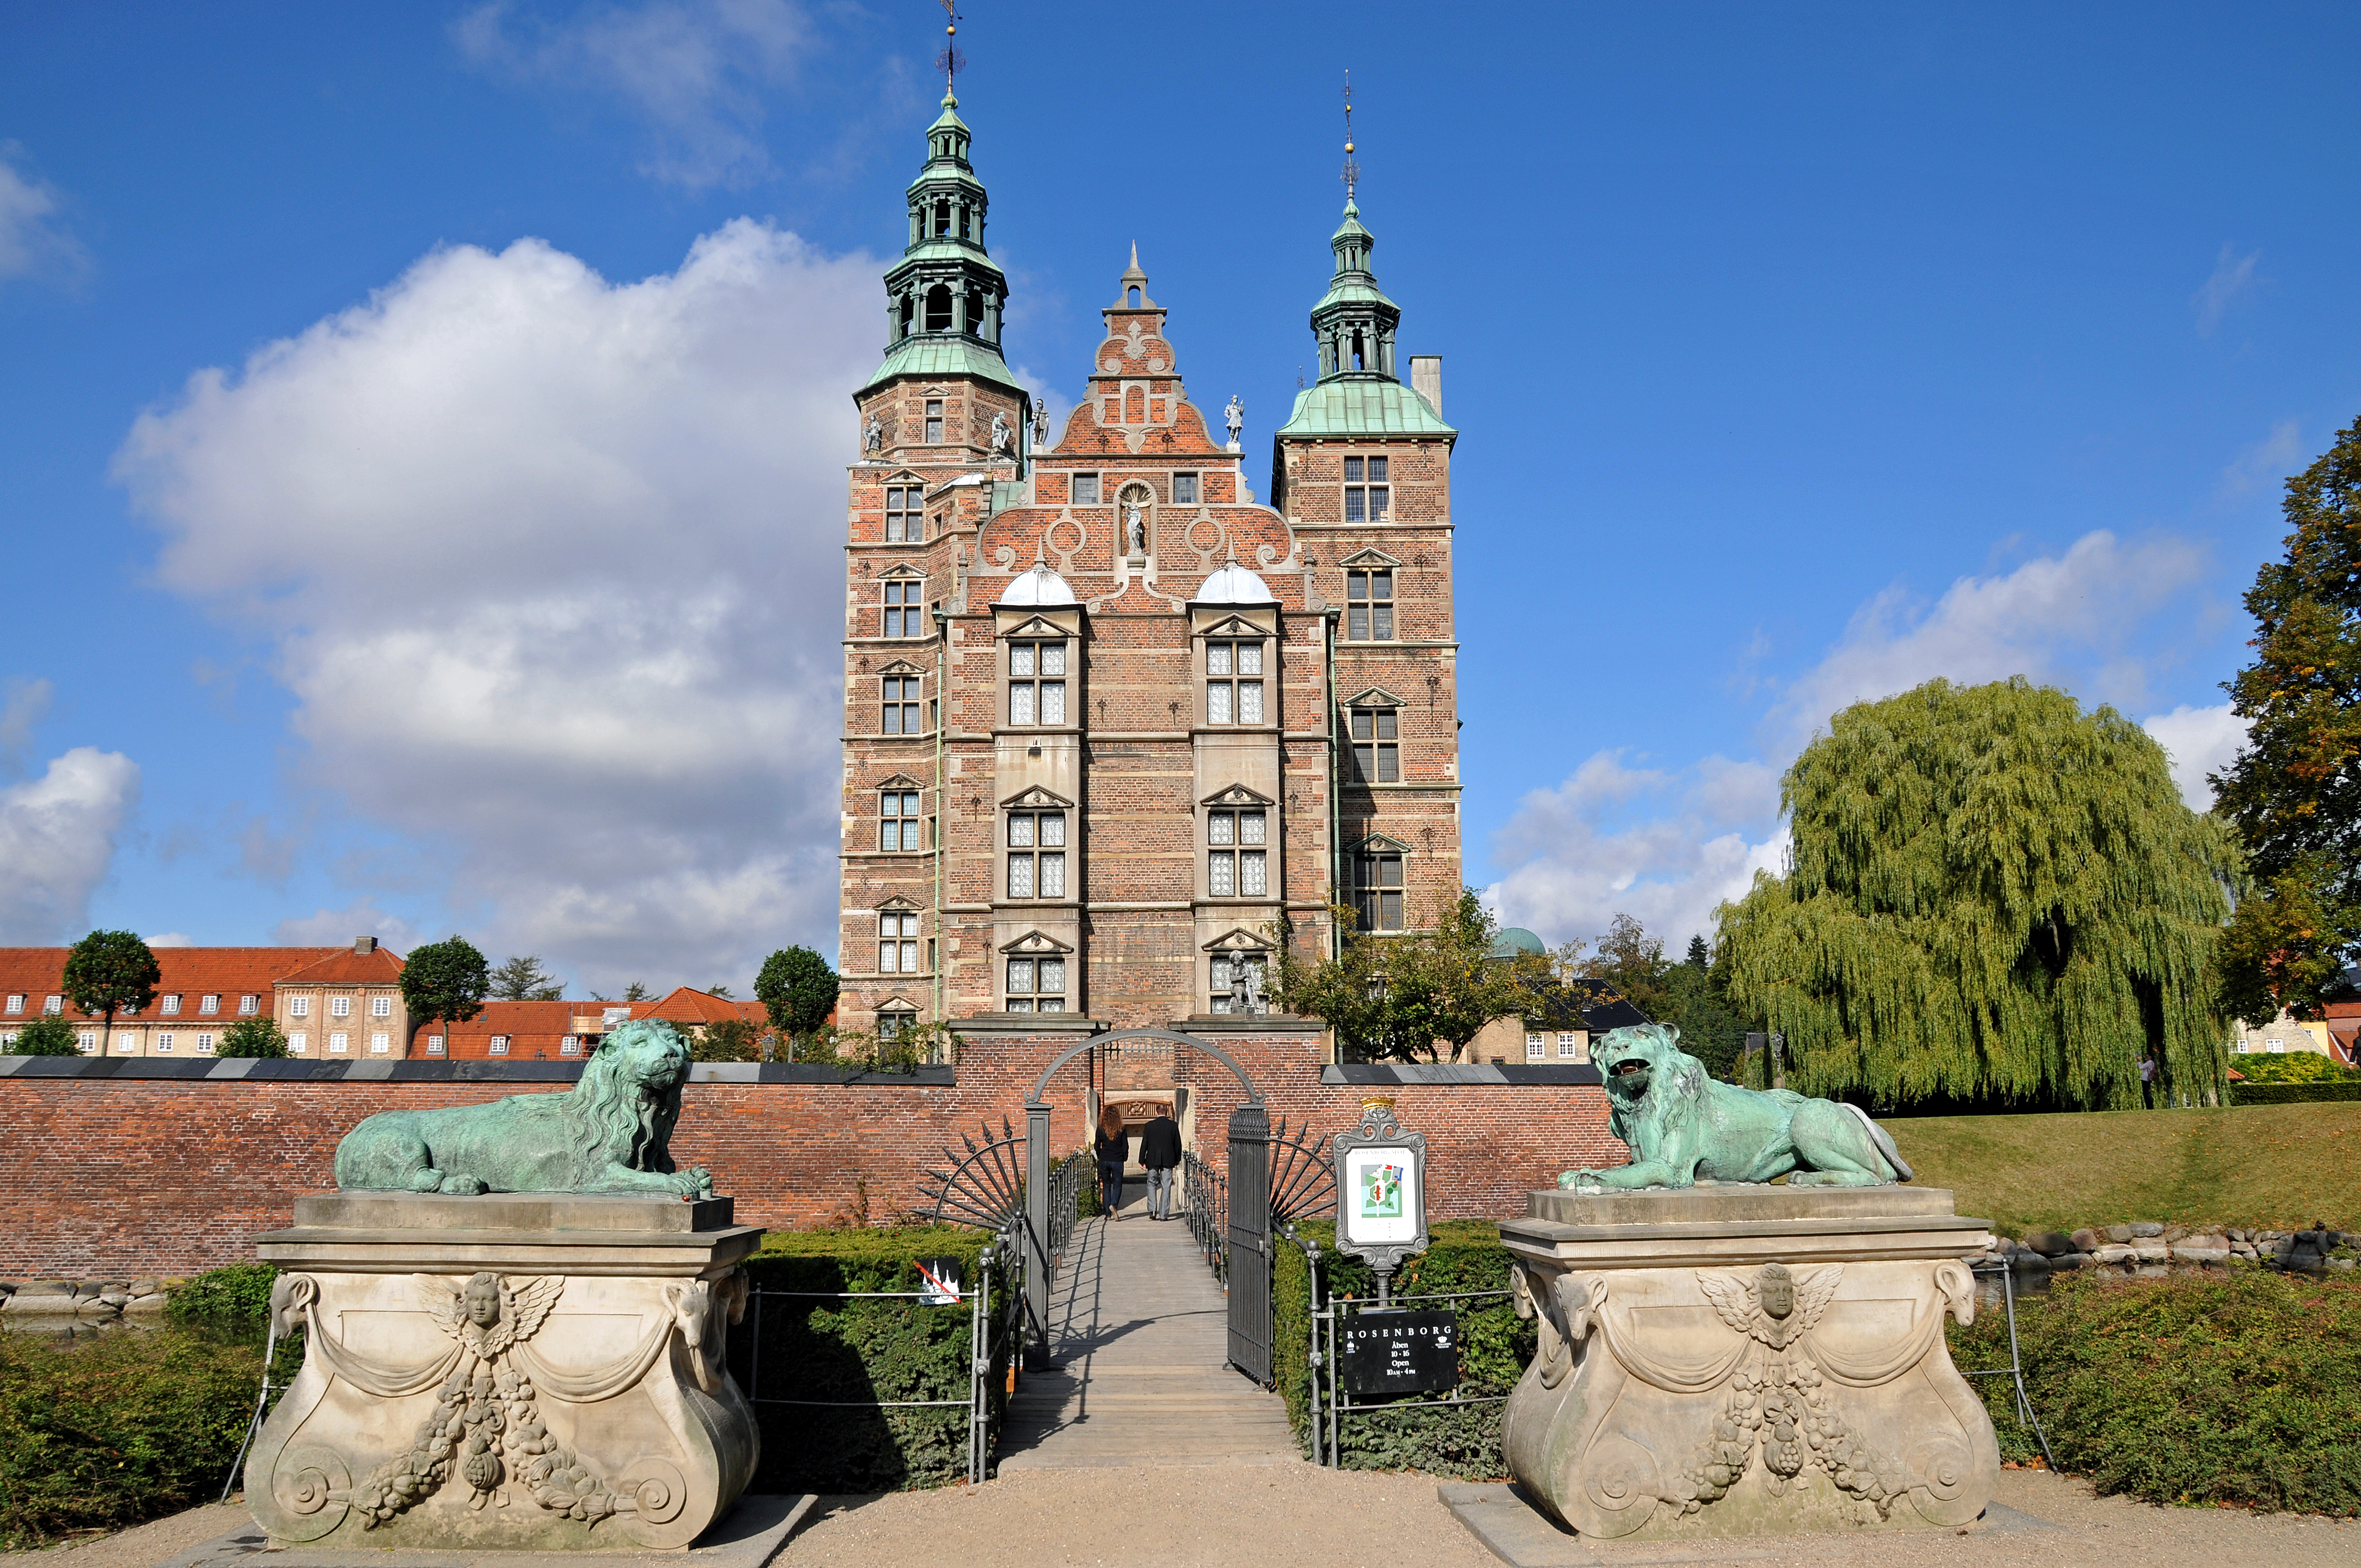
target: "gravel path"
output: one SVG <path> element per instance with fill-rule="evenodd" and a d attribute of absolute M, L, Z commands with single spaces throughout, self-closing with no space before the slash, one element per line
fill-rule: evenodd
<path fill-rule="evenodd" d="M 1005 1476 L 981 1487 L 829 1500 L 774 1563 L 774 1568 L 900 1568 L 932 1561 L 956 1562 L 963 1568 L 1068 1568 L 1071 1565 L 1156 1563 L 1156 1568 L 1499 1568 L 1439 1501 L 1433 1477 L 1328 1472 L 1305 1464 L 1246 1469 L 1039 1470 Z M 1862 1564 L 1864 1568 L 2064 1568 L 2083 1564 L 2135 1568 L 2351 1568 L 2361 1560 L 2361 1523 L 2213 1509 L 2162 1509 L 2120 1498 L 2095 1498 L 2085 1485 L 2039 1472 L 2006 1471 L 1997 1500 L 2061 1529 L 1798 1538 L 1788 1542 L 1603 1545 L 1587 1554 L 1602 1565 L 1747 1562 L 1784 1565 Z"/>

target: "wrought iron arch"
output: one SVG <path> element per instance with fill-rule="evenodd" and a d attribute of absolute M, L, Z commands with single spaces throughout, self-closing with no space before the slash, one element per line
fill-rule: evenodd
<path fill-rule="evenodd" d="M 1046 1105 L 1041 1098 L 1056 1072 L 1077 1056 L 1093 1047 L 1138 1039 L 1157 1039 L 1200 1050 L 1218 1060 L 1238 1079 L 1250 1104 L 1264 1104 L 1259 1091 L 1239 1063 L 1219 1047 L 1178 1032 L 1152 1027 L 1137 1027 L 1107 1031 L 1088 1037 L 1059 1053 L 1042 1072 L 1027 1099 L 1027 1106 Z"/>

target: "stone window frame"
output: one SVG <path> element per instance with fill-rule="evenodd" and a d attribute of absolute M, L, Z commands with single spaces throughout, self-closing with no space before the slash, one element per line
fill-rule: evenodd
<path fill-rule="evenodd" d="M 1271 650 L 1274 640 L 1265 630 L 1233 622 L 1202 639 L 1201 657 L 1204 669 L 1202 722 L 1208 727 L 1255 729 L 1270 726 L 1272 704 L 1268 700 L 1273 678 Z"/>
<path fill-rule="evenodd" d="M 1003 639 L 1004 707 L 1008 729 L 1070 729 L 1068 715 L 1075 710 L 1069 700 L 1074 680 L 1070 652 L 1078 640 L 1060 630 L 1036 622 Z M 1054 706 L 1057 717 L 1049 717 Z M 1054 662 L 1055 672 L 1047 667 Z"/>
<path fill-rule="evenodd" d="M 901 1038 L 906 1033 L 916 1032 L 919 1014 L 915 1004 L 888 1003 L 880 1005 L 875 1014 L 876 1032 L 881 1042 Z"/>
<path fill-rule="evenodd" d="M 919 727 L 920 707 L 923 697 L 923 674 L 914 666 L 891 665 L 879 675 L 879 736 L 923 735 L 928 731 Z"/>
<path fill-rule="evenodd" d="M 1073 1013 L 1074 981 L 1079 978 L 1075 955 L 1068 945 L 1036 930 L 1000 947 L 995 986 L 1002 999 L 1004 1013 Z M 1055 965 L 1054 985 L 1045 966 Z M 1022 990 L 1016 986 L 1020 977 L 1026 981 Z M 1056 1005 L 1041 1006 L 1045 1001 Z"/>
<path fill-rule="evenodd" d="M 1069 507 L 1104 505 L 1104 477 L 1099 471 L 1071 473 L 1068 478 Z M 1082 492 L 1086 484 L 1091 493 L 1086 500 L 1082 497 Z"/>
<path fill-rule="evenodd" d="M 880 638 L 900 641 L 922 638 L 928 634 L 924 595 L 926 578 L 918 574 L 895 571 L 880 579 Z"/>
<path fill-rule="evenodd" d="M 942 444 L 945 429 L 945 407 L 947 400 L 940 396 L 924 399 L 922 432 L 925 444 Z"/>
<path fill-rule="evenodd" d="M 910 841 L 919 833 L 924 792 L 918 782 L 900 773 L 881 783 L 874 791 L 877 802 L 877 852 L 882 853 L 928 853 L 928 846 Z M 887 824 L 894 824 L 895 848 L 886 847 Z"/>
<path fill-rule="evenodd" d="M 1345 562 L 1345 641 L 1356 643 L 1398 641 L 1398 613 L 1400 582 L 1400 564 L 1370 553 Z"/>
<path fill-rule="evenodd" d="M 1350 893 L 1359 931 L 1379 934 L 1394 934 L 1409 930 L 1408 872 L 1412 851 L 1408 844 L 1382 834 L 1371 834 L 1351 848 L 1347 860 L 1352 872 Z M 1389 869 L 1393 876 L 1390 882 L 1385 879 Z"/>
<path fill-rule="evenodd" d="M 1175 506 L 1195 506 L 1202 504 L 1201 498 L 1203 492 L 1201 474 L 1193 471 L 1174 472 L 1170 477 L 1172 502 Z M 1184 498 L 1182 491 L 1184 485 L 1189 492 Z"/>
<path fill-rule="evenodd" d="M 884 488 L 884 542 L 889 543 L 924 543 L 928 531 L 925 511 L 926 483 L 920 477 L 906 472 L 889 477 Z M 895 537 L 896 521 L 901 523 L 902 538 Z"/>
<path fill-rule="evenodd" d="M 1340 517 L 1345 523 L 1382 523 L 1391 521 L 1391 490 L 1395 482 L 1390 475 L 1389 453 L 1346 454 L 1344 457 Z"/>
<path fill-rule="evenodd" d="M 895 900 L 876 910 L 877 974 L 906 975 L 924 972 L 919 967 L 922 917 L 920 909 L 906 901 Z M 896 961 L 894 967 L 887 967 L 888 949 Z M 906 955 L 910 960 L 906 966 L 899 962 Z"/>
<path fill-rule="evenodd" d="M 1364 784 L 1401 783 L 1400 758 L 1400 706 L 1389 704 L 1363 704 L 1357 702 L 1348 709 L 1348 741 L 1354 762 L 1355 783 Z"/>

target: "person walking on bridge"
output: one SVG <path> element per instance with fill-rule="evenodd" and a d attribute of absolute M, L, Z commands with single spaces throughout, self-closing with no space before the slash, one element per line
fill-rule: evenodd
<path fill-rule="evenodd" d="M 1126 1164 L 1127 1159 L 1128 1140 L 1121 1113 L 1111 1103 L 1102 1110 L 1094 1148 L 1101 1185 L 1102 1209 L 1111 1221 L 1119 1219 Z"/>
<path fill-rule="evenodd" d="M 1139 1158 L 1147 1172 L 1150 1215 L 1155 1220 L 1170 1220 L 1174 1169 L 1180 1163 L 1182 1151 L 1178 1125 L 1169 1113 L 1159 1113 L 1145 1126 L 1140 1139 Z"/>

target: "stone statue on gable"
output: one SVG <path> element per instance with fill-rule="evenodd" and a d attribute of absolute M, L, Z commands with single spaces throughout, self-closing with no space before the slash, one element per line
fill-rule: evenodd
<path fill-rule="evenodd" d="M 1005 453 L 1010 450 L 1013 436 L 1011 429 L 1004 411 L 994 411 L 991 430 L 991 448 L 995 453 Z"/>
<path fill-rule="evenodd" d="M 867 418 L 863 431 L 863 447 L 865 454 L 874 455 L 882 450 L 882 426 L 876 416 L 873 414 Z"/>
<path fill-rule="evenodd" d="M 1038 449 L 1047 449 L 1049 444 L 1049 417 L 1046 404 L 1037 401 L 1033 413 L 1034 445 Z"/>
<path fill-rule="evenodd" d="M 1239 449 L 1240 438 L 1243 423 L 1243 411 L 1241 400 L 1236 394 L 1233 394 L 1224 410 L 1229 450 L 1235 451 Z"/>
<path fill-rule="evenodd" d="M 1144 521 L 1140 506 L 1134 500 L 1127 504 L 1126 518 L 1126 541 L 1128 553 L 1135 557 L 1145 554 Z"/>

